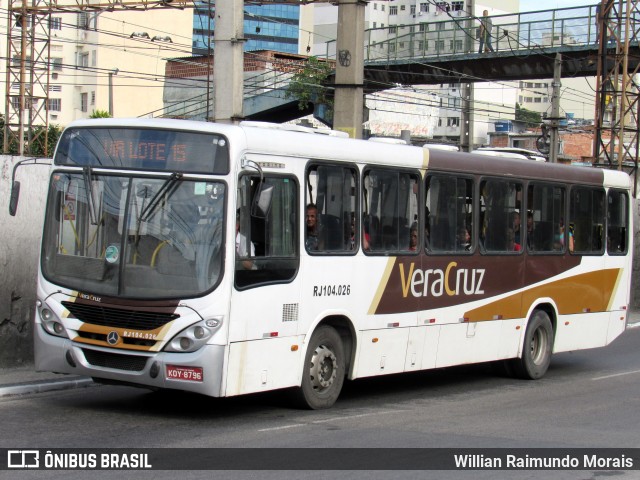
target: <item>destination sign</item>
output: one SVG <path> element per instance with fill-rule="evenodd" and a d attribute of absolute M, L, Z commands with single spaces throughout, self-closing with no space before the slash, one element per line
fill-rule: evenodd
<path fill-rule="evenodd" d="M 73 128 L 65 130 L 60 140 L 54 161 L 56 165 L 86 166 L 107 168 L 183 172 L 188 173 L 225 174 L 229 172 L 229 149 L 228 140 L 223 136 L 214 134 L 160 129 L 112 128 Z"/>

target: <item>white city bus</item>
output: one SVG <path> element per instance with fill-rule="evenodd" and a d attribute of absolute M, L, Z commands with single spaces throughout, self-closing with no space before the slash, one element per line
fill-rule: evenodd
<path fill-rule="evenodd" d="M 311 408 L 328 408 L 337 400 L 344 380 L 480 362 L 503 361 L 514 375 L 535 380 L 545 375 L 552 353 L 607 345 L 625 330 L 631 271 L 631 227 L 629 177 L 624 173 L 371 142 L 245 123 L 236 126 L 175 120 L 104 119 L 74 122 L 65 129 L 56 149 L 50 181 L 37 290 L 35 351 L 36 369 L 90 376 L 100 382 L 189 391 L 219 397 L 288 388 L 301 403 Z"/>

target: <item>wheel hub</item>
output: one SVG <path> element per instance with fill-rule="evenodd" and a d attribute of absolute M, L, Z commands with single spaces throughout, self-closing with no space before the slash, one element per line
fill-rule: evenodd
<path fill-rule="evenodd" d="M 312 386 L 316 390 L 324 390 L 329 388 L 333 384 L 337 374 L 337 361 L 336 357 L 332 351 L 324 345 L 320 345 L 316 349 L 311 359 L 311 364 L 310 373 Z"/>

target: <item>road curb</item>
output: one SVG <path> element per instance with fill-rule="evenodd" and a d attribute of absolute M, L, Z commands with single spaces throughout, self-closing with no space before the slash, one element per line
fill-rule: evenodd
<path fill-rule="evenodd" d="M 95 384 L 94 383 L 91 378 L 81 377 L 76 377 L 78 378 L 53 381 L 40 381 L 34 382 L 0 386 L 0 397 L 3 397 L 28 394 L 67 389 L 84 388 Z"/>

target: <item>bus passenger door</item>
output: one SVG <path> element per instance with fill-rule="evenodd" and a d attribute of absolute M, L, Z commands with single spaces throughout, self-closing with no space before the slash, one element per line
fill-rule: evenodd
<path fill-rule="evenodd" d="M 230 310 L 230 325 L 229 332 L 230 348 L 227 384 L 227 394 L 231 395 L 292 386 L 299 383 L 296 370 L 290 367 L 301 363 L 299 350 L 291 347 L 299 343 L 296 338 L 299 308 L 299 241 L 298 183 L 293 175 L 272 175 L 265 173 L 263 179 L 257 172 L 240 176 L 237 195 L 234 241 L 235 249 L 232 256 L 234 269 L 234 285 Z"/>

